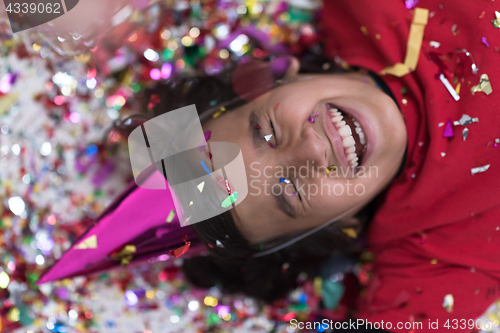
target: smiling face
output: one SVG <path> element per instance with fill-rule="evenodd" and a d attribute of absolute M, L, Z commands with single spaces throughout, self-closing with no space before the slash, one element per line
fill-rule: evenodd
<path fill-rule="evenodd" d="M 211 142 L 235 142 L 242 150 L 248 181 L 248 195 L 232 212 L 239 230 L 249 241 L 256 243 L 315 227 L 341 215 L 352 216 L 385 188 L 398 172 L 406 146 L 406 128 L 398 107 L 390 97 L 376 87 L 376 83 L 368 76 L 357 73 L 341 74 L 293 75 L 288 83 L 273 89 L 241 107 L 205 123 L 203 129 L 212 131 Z"/>

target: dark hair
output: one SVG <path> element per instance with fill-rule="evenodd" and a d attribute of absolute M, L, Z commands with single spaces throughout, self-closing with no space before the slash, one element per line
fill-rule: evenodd
<path fill-rule="evenodd" d="M 184 260 L 183 267 L 185 275 L 190 282 L 201 287 L 210 287 L 219 284 L 226 292 L 241 292 L 268 302 L 284 297 L 286 293 L 297 285 L 299 274 L 304 273 L 309 277 L 316 273 L 322 263 L 334 254 L 341 252 L 358 252 L 359 246 L 342 231 L 342 223 L 338 222 L 283 249 L 267 256 L 253 258 L 252 255 L 260 250 L 259 246 L 251 244 L 245 239 L 237 228 L 230 211 L 192 226 L 199 238 L 207 247 L 209 255 Z M 187 105 L 195 104 L 200 116 L 213 107 L 238 97 L 232 88 L 231 75 L 234 67 L 215 75 L 209 76 L 175 77 L 147 91 L 144 101 L 145 114 L 131 117 L 117 124 L 115 129 L 125 131 L 143 121 Z M 340 73 L 348 71 L 338 67 L 329 59 L 323 56 L 307 55 L 301 59 L 300 73 Z M 357 215 L 367 221 L 372 214 L 373 204 L 369 204 Z M 291 237 L 287 236 L 273 242 L 279 243 Z M 231 107 L 235 108 L 246 102 L 242 100 Z M 151 100 L 155 100 L 152 106 Z"/>

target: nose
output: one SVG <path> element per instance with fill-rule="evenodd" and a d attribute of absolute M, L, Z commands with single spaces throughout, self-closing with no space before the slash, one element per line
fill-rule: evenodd
<path fill-rule="evenodd" d="M 283 153 L 282 163 L 284 163 L 284 166 L 296 168 L 298 170 L 301 166 L 305 166 L 309 168 L 317 168 L 321 166 L 326 167 L 327 159 L 326 151 L 327 146 L 325 141 L 317 131 L 311 126 L 304 126 L 299 136 L 296 136 L 290 143 L 287 148 Z"/>

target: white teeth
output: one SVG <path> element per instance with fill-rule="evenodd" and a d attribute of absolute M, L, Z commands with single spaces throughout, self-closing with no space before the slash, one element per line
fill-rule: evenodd
<path fill-rule="evenodd" d="M 356 142 L 353 136 L 352 130 L 351 126 L 347 125 L 343 115 L 337 108 L 331 107 L 329 108 L 331 120 L 333 124 L 342 138 L 342 143 L 344 148 L 344 152 L 347 160 L 350 167 L 355 168 L 359 165 L 359 158 L 356 152 L 356 148 L 355 146 Z M 358 136 L 361 144 L 364 145 L 363 152 L 366 148 L 366 140 L 365 135 L 363 131 L 359 122 L 351 118 L 352 122 L 354 125 L 354 130 Z"/>
<path fill-rule="evenodd" d="M 347 137 L 352 135 L 352 133 L 351 128 L 347 125 L 344 126 L 338 129 L 338 131 L 341 137 Z"/>
<path fill-rule="evenodd" d="M 351 153 L 347 155 L 347 160 L 349 161 L 354 160 L 357 156 L 355 153 Z"/>
<path fill-rule="evenodd" d="M 343 119 L 344 118 L 340 115 L 341 116 L 336 116 L 332 118 L 332 123 L 336 124 L 337 123 L 341 122 Z"/>
<path fill-rule="evenodd" d="M 364 133 L 360 132 L 362 133 L 358 133 L 359 139 L 360 139 L 360 143 L 364 145 L 366 144 L 366 141 Z"/>
<path fill-rule="evenodd" d="M 341 122 L 337 122 L 335 125 L 335 126 L 337 129 L 337 130 L 342 127 L 345 126 L 346 126 L 346 122 L 344 121 L 339 121 Z"/>
<path fill-rule="evenodd" d="M 343 142 L 343 147 L 347 148 L 351 146 L 353 146 L 355 145 L 355 141 L 353 137 L 351 136 L 347 136 L 349 137 L 344 138 L 342 142 Z"/>

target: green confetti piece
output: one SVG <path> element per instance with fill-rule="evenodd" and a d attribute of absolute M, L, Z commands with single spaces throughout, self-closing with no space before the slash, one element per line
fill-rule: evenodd
<path fill-rule="evenodd" d="M 401 94 L 405 94 L 407 92 L 407 88 L 406 87 L 401 89 Z"/>
<path fill-rule="evenodd" d="M 238 197 L 238 193 L 236 192 L 235 192 L 230 195 L 223 201 L 221 205 L 223 208 L 227 208 L 228 207 L 234 203 L 235 203 Z"/>
<path fill-rule="evenodd" d="M 175 216 L 175 211 L 176 210 L 172 209 L 169 214 L 166 220 L 167 223 L 171 223 L 173 220 Z"/>
<path fill-rule="evenodd" d="M 322 289 L 322 300 L 325 308 L 330 309 L 334 309 L 338 306 L 343 295 L 345 290 L 345 288 L 343 284 L 339 282 L 334 282 L 329 279 L 323 280 Z"/>

